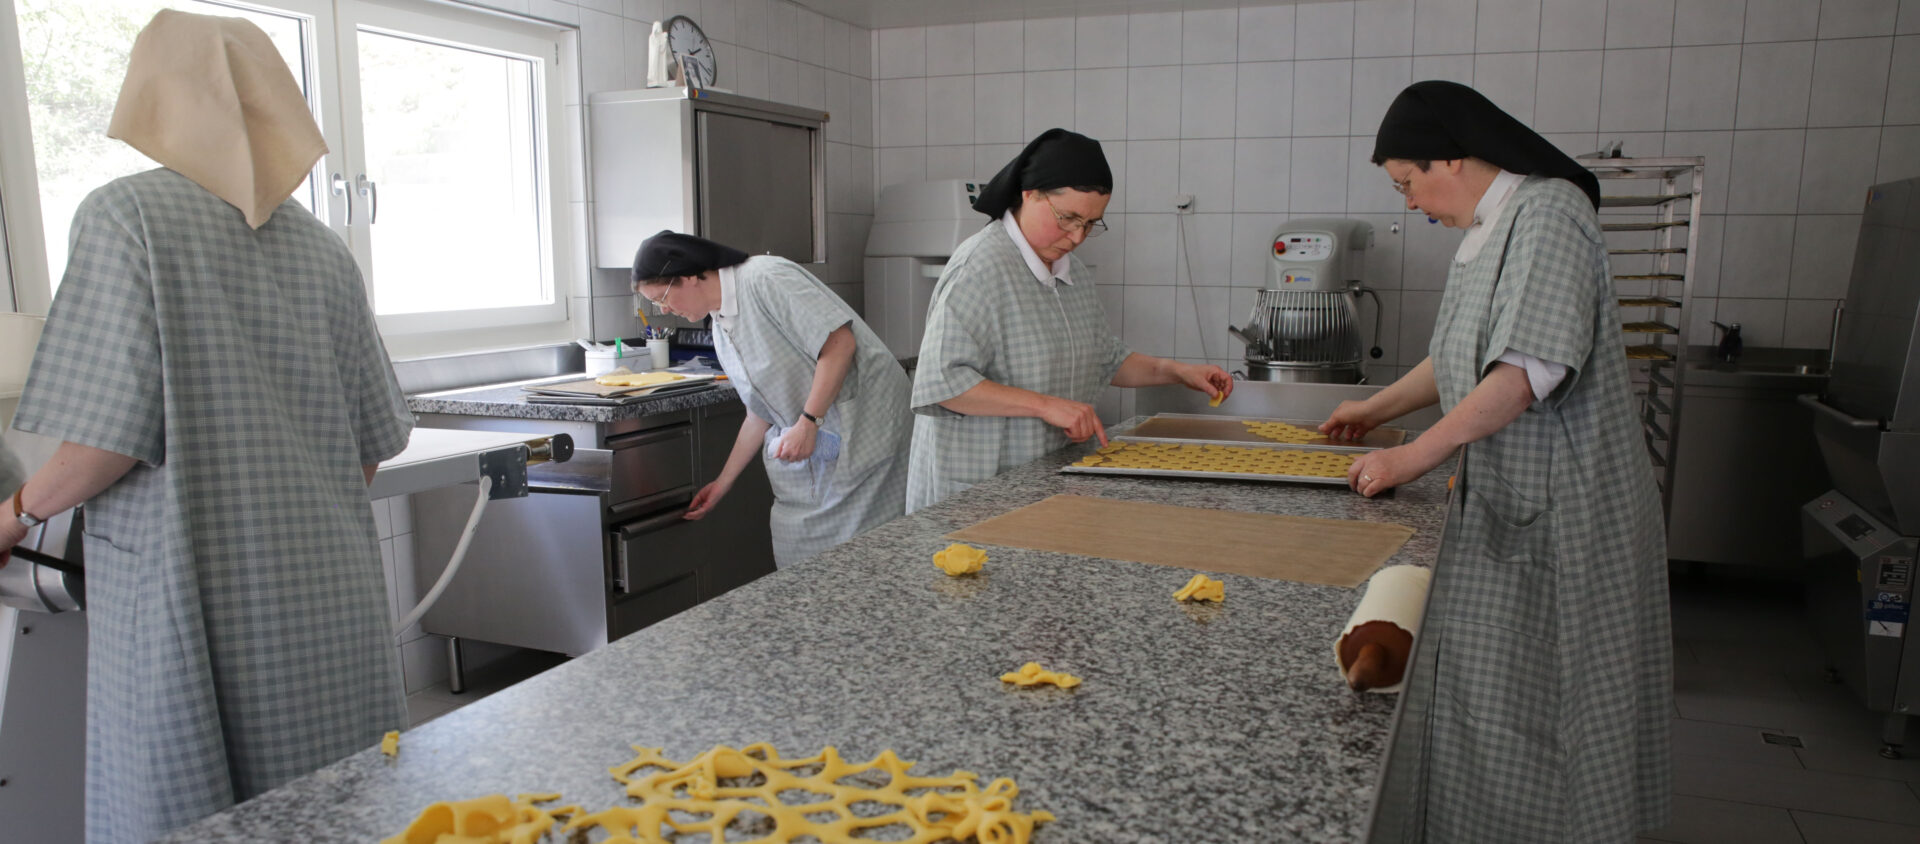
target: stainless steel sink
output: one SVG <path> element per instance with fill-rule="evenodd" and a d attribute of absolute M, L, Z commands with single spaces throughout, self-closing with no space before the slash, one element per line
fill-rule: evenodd
<path fill-rule="evenodd" d="M 1712 346 L 1692 346 L 1690 350 L 1685 378 L 1688 385 L 1737 387 L 1746 386 L 1767 389 L 1814 389 L 1829 375 L 1825 351 L 1814 349 L 1750 348 L 1734 362 L 1714 359 Z"/>

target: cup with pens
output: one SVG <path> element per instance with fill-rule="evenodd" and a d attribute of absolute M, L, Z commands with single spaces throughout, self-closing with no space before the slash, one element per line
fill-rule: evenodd
<path fill-rule="evenodd" d="M 656 327 L 648 326 L 645 330 L 645 341 L 647 350 L 651 357 L 651 364 L 653 369 L 666 369 L 671 363 L 670 355 L 671 341 L 671 329 L 666 327 Z"/>

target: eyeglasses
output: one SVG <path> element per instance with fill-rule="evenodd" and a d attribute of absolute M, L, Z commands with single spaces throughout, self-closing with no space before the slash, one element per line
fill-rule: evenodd
<path fill-rule="evenodd" d="M 1411 183 L 1412 171 L 1410 171 L 1406 180 L 1392 180 L 1392 186 L 1394 190 L 1403 196 L 1407 196 L 1411 188 Z"/>
<path fill-rule="evenodd" d="M 636 289 L 640 296 L 645 299 L 655 307 L 663 312 L 667 309 L 667 303 L 678 280 L 667 282 L 667 289 L 658 300 L 653 298 Z"/>
<path fill-rule="evenodd" d="M 1051 199 L 1043 194 L 1043 199 L 1049 206 L 1056 219 L 1056 225 L 1067 235 L 1084 232 L 1086 238 L 1096 237 L 1108 230 L 1108 226 L 1101 218 L 1090 222 L 1075 214 L 1063 214 L 1052 204 Z"/>

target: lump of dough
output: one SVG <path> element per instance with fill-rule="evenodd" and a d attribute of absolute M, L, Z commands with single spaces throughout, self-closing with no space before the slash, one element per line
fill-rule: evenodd
<path fill-rule="evenodd" d="M 964 544 L 956 543 L 932 555 L 934 564 L 950 576 L 958 576 L 980 571 L 988 555 L 982 550 Z"/>
<path fill-rule="evenodd" d="M 1206 601 L 1221 602 L 1224 598 L 1224 583 L 1202 574 L 1195 574 L 1187 584 L 1175 593 L 1173 597 L 1177 601 Z"/>

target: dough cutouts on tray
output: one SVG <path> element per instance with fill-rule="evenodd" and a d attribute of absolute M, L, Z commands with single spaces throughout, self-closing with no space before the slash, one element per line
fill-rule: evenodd
<path fill-rule="evenodd" d="M 1194 471 L 1335 478 L 1344 477 L 1356 456 L 1349 452 L 1289 450 L 1260 447 L 1158 443 L 1127 441 L 1113 444 L 1081 459 L 1072 465 L 1116 469 L 1149 469 L 1173 471 Z"/>

